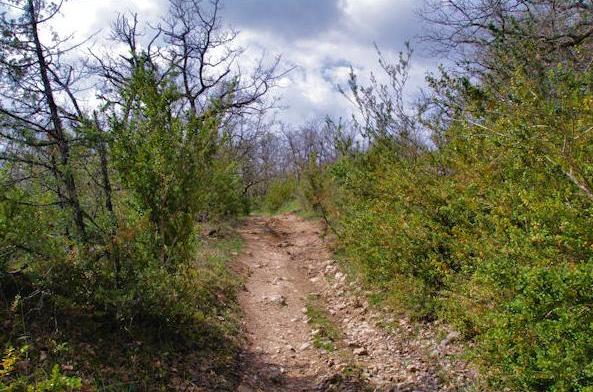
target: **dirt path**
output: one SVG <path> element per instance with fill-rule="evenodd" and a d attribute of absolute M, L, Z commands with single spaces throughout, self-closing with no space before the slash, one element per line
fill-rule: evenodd
<path fill-rule="evenodd" d="M 251 217 L 240 231 L 246 242 L 244 251 L 239 260 L 247 274 L 246 286 L 239 299 L 244 312 L 244 326 L 248 341 L 242 356 L 243 370 L 240 391 L 422 391 L 455 390 L 472 376 L 464 364 L 453 359 L 455 334 L 437 340 L 433 331 L 414 332 L 406 320 L 385 320 L 385 316 L 369 308 L 355 283 L 349 283 L 333 261 L 325 243 L 319 238 L 319 226 L 292 214 L 271 217 Z M 390 331 L 385 325 L 395 325 Z"/>

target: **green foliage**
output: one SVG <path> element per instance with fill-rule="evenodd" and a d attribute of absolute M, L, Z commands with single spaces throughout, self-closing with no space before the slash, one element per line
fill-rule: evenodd
<path fill-rule="evenodd" d="M 593 123 L 593 73 L 572 71 L 569 67 L 559 67 L 549 71 L 544 77 L 516 71 L 502 98 L 488 90 L 467 95 L 464 110 L 458 113 L 444 133 L 441 147 L 412 154 L 399 148 L 400 143 L 376 143 L 365 153 L 339 161 L 323 174 L 336 194 L 330 203 L 320 201 L 339 232 L 339 248 L 353 268 L 394 307 L 422 319 L 443 318 L 476 342 L 473 355 L 494 390 L 585 391 L 593 387 L 592 371 L 593 343 L 591 336 L 593 296 L 593 233 L 591 229 L 593 166 L 590 128 Z"/>
<path fill-rule="evenodd" d="M 339 209 L 335 208 L 336 203 L 340 203 L 339 196 L 329 176 L 329 173 L 325 170 L 327 165 L 319 162 L 316 151 L 309 156 L 301 176 L 301 180 L 299 186 L 300 190 L 299 195 L 303 206 L 313 213 L 321 217 L 326 225 L 325 230 L 331 228 L 335 231 L 334 227 L 338 219 L 339 213 Z M 335 216 L 335 220 L 330 218 Z"/>
<path fill-rule="evenodd" d="M 0 297 L 6 309 L 18 301 L 18 311 L 3 311 L 10 327 L 0 341 L 12 342 L 20 336 L 30 336 L 29 322 L 41 313 L 66 315 L 67 319 L 79 313 L 93 314 L 96 329 L 108 326 L 155 341 L 204 348 L 237 333 L 229 315 L 233 310 L 237 282 L 226 264 L 228 252 L 213 252 L 208 241 L 200 236 L 199 222 L 214 222 L 232 218 L 245 211 L 244 188 L 226 135 L 221 133 L 219 105 L 214 101 L 208 110 L 200 114 L 179 110 L 180 96 L 175 86 L 166 80 L 157 80 L 153 68 L 140 63 L 120 94 L 130 102 L 130 115 L 124 119 L 113 116 L 109 125 L 111 133 L 102 140 L 95 125 L 84 122 L 81 126 L 93 147 L 102 141 L 108 161 L 107 166 L 89 157 L 90 148 L 78 144 L 71 149 L 72 170 L 84 210 L 94 212 L 84 216 L 88 234 L 84 240 L 71 234 L 76 232 L 70 207 L 60 202 L 54 189 L 60 186 L 48 174 L 43 181 L 20 182 L 11 177 L 23 168 L 6 165 L 0 168 Z M 55 368 L 47 380 L 34 386 L 39 391 L 65 390 L 73 385 Z M 112 206 L 107 205 L 107 186 L 93 175 L 105 169 L 112 182 L 109 196 Z"/>
<path fill-rule="evenodd" d="M 240 209 L 236 206 L 238 182 L 233 176 L 232 165 L 218 162 L 213 164 L 218 152 L 218 122 L 215 114 L 207 113 L 199 117 L 191 115 L 188 120 L 172 116 L 173 106 L 179 96 L 173 86 L 160 87 L 153 73 L 143 67 L 139 67 L 129 87 L 131 95 L 137 96 L 139 113 L 132 122 L 115 126 L 113 160 L 124 185 L 133 193 L 135 206 L 148 215 L 156 233 L 154 245 L 163 263 L 173 265 L 188 258 L 192 254 L 191 239 L 196 220 L 200 212 L 212 211 L 214 207 L 225 212 L 235 213 Z"/>
<path fill-rule="evenodd" d="M 413 164 L 402 160 L 397 162 L 384 159 L 384 152 L 380 149 L 355 162 L 341 161 L 332 170 L 337 182 L 351 191 L 346 197 L 343 206 L 348 208 L 340 222 L 340 239 L 346 256 L 356 264 L 364 277 L 379 288 L 390 291 L 392 301 L 397 301 L 403 308 L 412 310 L 417 318 L 432 318 L 437 310 L 433 297 L 443 286 L 444 275 L 451 267 L 445 258 L 446 250 L 442 248 L 448 234 L 434 230 L 439 223 L 433 213 L 443 197 L 438 188 L 418 187 L 418 177 Z M 422 165 L 427 166 L 427 162 L 416 162 L 420 171 Z"/>
<path fill-rule="evenodd" d="M 2 367 L 0 370 L 0 390 L 8 392 L 61 392 L 79 390 L 82 386 L 81 378 L 67 376 L 61 373 L 59 365 L 55 364 L 52 368 L 50 374 L 39 379 L 32 379 L 29 377 L 19 375 L 17 368 L 17 364 L 21 361 L 28 351 L 28 347 L 24 346 L 19 351 L 10 346 L 6 349 L 2 358 Z"/>
<path fill-rule="evenodd" d="M 323 213 L 324 206 L 330 201 L 325 192 L 327 181 L 324 181 L 324 171 L 317 161 L 317 153 L 312 153 L 309 157 L 302 175 L 303 178 L 301 183 L 302 195 L 311 210 L 319 214 Z"/>
<path fill-rule="evenodd" d="M 335 351 L 335 346 L 339 341 L 341 337 L 340 331 L 336 326 L 317 298 L 312 296 L 308 298 L 306 309 L 306 315 L 312 328 L 315 332 L 313 336 L 313 343 L 315 347 L 329 351 Z"/>
<path fill-rule="evenodd" d="M 204 189 L 201 194 L 204 199 L 205 211 L 208 212 L 211 219 L 216 220 L 234 217 L 249 212 L 249 202 L 242 193 L 243 186 L 241 178 L 238 174 L 237 165 L 231 158 L 223 155 L 214 160 L 208 174 L 203 180 L 206 181 Z"/>
<path fill-rule="evenodd" d="M 32 386 L 28 388 L 28 391 L 43 392 L 57 392 L 73 390 L 79 389 L 81 386 L 81 380 L 78 378 L 68 377 L 61 374 L 60 370 L 58 365 L 54 365 L 51 372 L 50 377 L 46 380 L 38 382 L 34 387 Z"/>
<path fill-rule="evenodd" d="M 272 212 L 276 212 L 293 200 L 295 196 L 296 187 L 296 183 L 295 179 L 291 177 L 276 179 L 269 185 L 263 201 L 263 206 L 266 211 Z"/>

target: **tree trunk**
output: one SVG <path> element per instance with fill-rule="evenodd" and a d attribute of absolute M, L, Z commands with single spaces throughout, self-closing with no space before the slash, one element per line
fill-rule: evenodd
<path fill-rule="evenodd" d="M 112 227 L 110 232 L 111 236 L 110 241 L 111 241 L 112 251 L 110 254 L 114 264 L 115 274 L 115 284 L 116 288 L 119 288 L 121 271 L 121 261 L 119 255 L 119 250 L 115 238 L 117 231 L 118 224 L 116 215 L 115 214 L 112 201 L 112 189 L 108 171 L 107 152 L 105 141 L 103 138 L 103 132 L 100 127 L 96 111 L 93 114 L 96 128 L 101 135 L 98 145 L 98 150 L 103 183 L 103 189 L 105 196 L 105 206 L 111 217 L 112 221 Z"/>
<path fill-rule="evenodd" d="M 73 208 L 74 220 L 79 232 L 80 237 L 83 241 L 87 241 L 87 236 L 83 213 L 78 196 L 75 180 L 70 165 L 70 151 L 57 105 L 55 101 L 54 94 L 48 75 L 48 67 L 38 33 L 38 24 L 35 6 L 33 0 L 28 0 L 28 4 L 31 27 L 32 38 L 35 46 L 36 55 L 39 66 L 39 70 L 43 85 L 44 93 L 50 112 L 51 120 L 54 130 L 49 132 L 50 136 L 56 141 L 60 155 L 60 162 L 63 168 L 62 175 L 67 194 L 69 205 Z"/>

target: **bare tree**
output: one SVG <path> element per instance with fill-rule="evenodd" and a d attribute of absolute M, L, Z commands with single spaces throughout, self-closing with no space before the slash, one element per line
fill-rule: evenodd
<path fill-rule="evenodd" d="M 358 131 L 371 144 L 385 144 L 398 147 L 401 152 L 407 155 L 414 155 L 426 145 L 413 106 L 406 102 L 406 86 L 411 65 L 412 48 L 406 43 L 406 49 L 392 62 L 377 48 L 379 65 L 382 72 L 380 76 L 374 73 L 370 73 L 370 81 L 365 85 L 360 82 L 358 75 L 351 70 L 348 85 L 339 87 L 342 94 L 351 101 L 357 111 L 353 116 L 353 122 Z"/>
<path fill-rule="evenodd" d="M 434 49 L 441 54 L 451 54 L 456 59 L 466 63 L 468 58 L 470 63 L 486 69 L 497 69 L 497 62 L 489 54 L 496 43 L 501 51 L 507 49 L 506 43 L 524 41 L 532 42 L 539 47 L 539 53 L 550 61 L 559 58 L 580 58 L 577 46 L 589 45 L 593 34 L 593 3 L 588 0 L 448 0 L 444 1 L 426 0 L 420 14 L 428 23 L 428 31 L 422 38 L 435 44 Z"/>
<path fill-rule="evenodd" d="M 169 0 L 168 12 L 157 26 L 146 24 L 140 26 L 137 15 L 119 15 L 113 25 L 112 39 L 128 46 L 128 55 L 114 56 L 104 53 L 95 56 L 98 71 L 106 81 L 102 94 L 106 101 L 123 110 L 123 115 L 129 114 L 131 101 L 122 102 L 118 93 L 129 79 L 133 71 L 140 63 L 155 72 L 163 83 L 174 82 L 182 95 L 178 109 L 180 113 L 187 109 L 193 115 L 199 115 L 214 107 L 218 112 L 230 115 L 260 112 L 270 107 L 271 102 L 264 99 L 280 77 L 284 76 L 288 71 L 279 71 L 280 58 L 276 57 L 269 61 L 263 56 L 246 70 L 240 65 L 244 49 L 236 45 L 237 32 L 225 25 L 221 15 L 221 0 Z"/>
<path fill-rule="evenodd" d="M 320 119 L 310 121 L 297 128 L 285 127 L 281 130 L 286 152 L 289 156 L 287 159 L 289 163 L 289 170 L 299 177 L 314 157 L 316 165 L 323 166 L 335 162 L 340 156 L 352 153 L 360 149 L 360 145 L 356 141 L 358 135 L 356 127 L 349 127 L 343 124 L 341 120 L 335 121 L 330 118 Z"/>

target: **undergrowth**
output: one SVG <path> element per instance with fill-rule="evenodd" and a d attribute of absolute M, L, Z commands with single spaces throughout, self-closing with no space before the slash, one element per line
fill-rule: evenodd
<path fill-rule="evenodd" d="M 446 142 L 437 149 L 419 147 L 405 138 L 379 136 L 366 151 L 346 156 L 330 164 L 319 164 L 304 174 L 302 187 L 309 200 L 309 208 L 318 214 L 336 231 L 339 254 L 372 292 L 377 302 L 420 321 L 442 320 L 458 330 L 471 344 L 471 357 L 491 390 L 590 391 L 593 386 L 593 339 L 591 333 L 593 295 L 593 237 L 590 227 L 593 197 L 588 190 L 592 180 L 591 135 L 587 130 L 593 119 L 591 88 L 593 77 L 591 70 L 578 71 L 561 66 L 537 76 L 518 69 L 505 91 L 475 91 L 468 87 L 460 88 L 468 102 L 466 110 L 445 132 Z M 463 120 L 464 116 L 480 118 L 479 126 Z M 505 100 L 494 98 L 495 94 L 504 94 Z"/>
<path fill-rule="evenodd" d="M 2 343 L 6 348 L 0 382 L 4 385 L 0 390 L 64 391 L 74 389 L 106 391 L 137 390 L 178 390 L 198 386 L 220 390 L 233 390 L 236 380 L 236 357 L 239 344 L 239 324 L 236 297 L 239 281 L 229 268 L 228 262 L 241 249 L 241 240 L 228 229 L 220 237 L 205 239 L 188 270 L 183 286 L 195 295 L 186 296 L 180 292 L 171 291 L 180 308 L 194 308 L 199 316 L 191 323 L 168 325 L 149 318 L 123 326 L 96 307 L 75 305 L 40 293 L 26 299 L 17 297 L 3 309 Z M 54 389 L 43 387 L 52 384 Z M 164 286 L 159 292 L 166 293 Z"/>
<path fill-rule="evenodd" d="M 306 314 L 308 318 L 308 322 L 313 331 L 313 345 L 317 348 L 329 351 L 334 351 L 341 338 L 341 332 L 331 319 L 324 307 L 316 296 L 311 295 L 307 297 L 306 310 Z"/>

